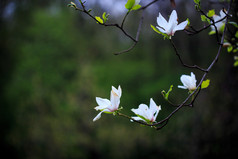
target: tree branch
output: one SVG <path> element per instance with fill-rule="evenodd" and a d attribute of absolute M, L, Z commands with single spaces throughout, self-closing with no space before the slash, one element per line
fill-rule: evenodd
<path fill-rule="evenodd" d="M 190 68 L 194 68 L 199 70 L 203 72 L 207 72 L 207 70 L 200 67 L 196 65 L 191 66 L 184 63 L 175 45 L 173 41 L 171 40 L 173 39 L 170 39 L 170 43 L 171 43 L 177 56 L 178 57 L 181 64 L 185 67 Z"/>

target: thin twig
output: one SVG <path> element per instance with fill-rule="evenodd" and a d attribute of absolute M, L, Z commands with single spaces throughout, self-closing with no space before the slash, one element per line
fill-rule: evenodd
<path fill-rule="evenodd" d="M 126 13 L 126 14 L 124 18 L 121 25 L 117 24 L 118 23 L 112 24 L 108 24 L 99 22 L 93 15 L 92 16 L 88 10 L 87 11 L 84 4 L 85 2 L 80 1 L 80 3 L 82 7 L 82 9 L 76 7 L 75 9 L 82 12 L 86 14 L 94 20 L 99 24 L 107 27 L 116 27 L 121 30 L 124 34 L 134 42 L 136 42 L 136 39 L 134 38 L 128 33 L 123 29 L 123 25 L 127 17 L 127 15 L 130 13 Z"/>
<path fill-rule="evenodd" d="M 139 40 L 139 36 L 141 31 L 142 23 L 143 25 L 144 16 L 144 12 L 143 12 L 141 17 L 140 20 L 137 31 L 136 35 L 136 39 L 135 40 L 137 41 L 134 41 L 130 48 L 127 49 L 120 52 L 114 53 L 115 55 L 119 55 L 123 53 L 129 52 L 130 51 L 135 47 Z"/>
<path fill-rule="evenodd" d="M 140 10 L 144 10 L 145 9 L 156 2 L 160 0 L 155 0 L 151 2 L 144 6 L 139 9 Z"/>
<path fill-rule="evenodd" d="M 195 68 L 203 72 L 207 72 L 207 70 L 200 67 L 196 65 L 191 66 L 184 63 L 175 45 L 173 41 L 172 40 L 171 38 L 170 41 L 173 47 L 175 52 L 178 57 L 181 64 L 185 67 L 191 68 Z"/>
<path fill-rule="evenodd" d="M 123 28 L 124 24 L 125 21 L 130 12 L 129 10 L 124 17 L 122 23 L 121 24 L 121 28 Z"/>
<path fill-rule="evenodd" d="M 184 29 L 186 30 L 184 31 L 186 31 L 188 35 L 194 35 L 199 33 L 205 30 L 213 25 L 215 25 L 217 23 L 222 21 L 227 18 L 227 17 L 228 16 L 224 17 L 221 19 L 215 22 L 213 22 L 197 30 L 192 26 L 188 27 L 191 29 L 193 30 Z"/>

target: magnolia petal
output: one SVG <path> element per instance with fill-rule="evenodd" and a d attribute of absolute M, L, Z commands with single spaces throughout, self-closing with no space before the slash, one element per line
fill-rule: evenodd
<path fill-rule="evenodd" d="M 99 113 L 93 120 L 93 122 L 94 122 L 100 119 L 101 118 L 101 114 L 104 112 L 110 112 L 110 110 L 109 109 L 105 109 Z"/>
<path fill-rule="evenodd" d="M 226 15 L 223 10 L 220 10 L 220 17 L 221 19 L 225 17 Z"/>
<path fill-rule="evenodd" d="M 178 86 L 178 88 L 187 89 L 192 90 L 196 89 L 196 78 L 194 74 L 192 73 L 194 72 L 191 72 L 191 76 L 187 75 L 182 75 L 180 78 L 180 79 L 184 86 Z"/>
<path fill-rule="evenodd" d="M 168 23 L 165 19 L 161 14 L 160 12 L 159 15 L 157 18 L 157 24 L 162 28 L 165 30 L 167 30 L 168 24 Z"/>
<path fill-rule="evenodd" d="M 115 96 L 121 97 L 122 93 L 122 91 L 120 86 L 119 84 L 118 89 L 116 89 L 113 85 L 112 88 L 112 92 L 113 92 Z"/>
<path fill-rule="evenodd" d="M 156 120 L 158 114 L 161 109 L 160 105 L 159 108 L 151 97 L 150 102 L 150 110 L 151 112 L 150 121 L 153 122 Z"/>
<path fill-rule="evenodd" d="M 157 26 L 155 27 L 161 32 L 166 34 L 167 33 L 165 29 L 164 31 L 164 29 Z"/>
<path fill-rule="evenodd" d="M 188 89 L 188 88 L 184 86 L 178 85 L 178 88 L 184 89 Z"/>
<path fill-rule="evenodd" d="M 107 107 L 111 105 L 111 102 L 107 99 L 102 98 L 98 97 L 96 97 L 96 101 L 98 105 L 106 108 Z"/>
<path fill-rule="evenodd" d="M 110 99 L 111 101 L 111 105 L 109 109 L 113 112 L 114 111 L 118 109 L 120 103 L 120 99 L 122 92 L 120 85 L 119 85 L 117 90 L 113 85 L 112 87 Z"/>
<path fill-rule="evenodd" d="M 170 16 L 169 21 L 168 23 L 171 24 L 175 22 L 176 22 L 177 25 L 177 21 L 178 17 L 177 19 L 177 14 L 176 10 L 173 10 Z"/>
<path fill-rule="evenodd" d="M 118 87 L 118 96 L 121 97 L 122 93 L 122 91 L 120 85 Z"/>
<path fill-rule="evenodd" d="M 152 115 L 152 114 L 149 110 L 148 106 L 145 104 L 140 104 L 138 108 L 141 112 L 137 114 L 140 115 L 149 120 L 150 120 L 150 119 Z"/>
<path fill-rule="evenodd" d="M 98 111 L 98 110 L 102 110 L 108 107 L 104 106 L 96 106 L 94 109 Z"/>
<path fill-rule="evenodd" d="M 101 112 L 93 119 L 93 123 L 94 122 L 100 119 L 101 117 L 102 112 Z"/>
<path fill-rule="evenodd" d="M 157 117 L 160 110 L 161 110 L 161 106 L 157 106 L 156 105 L 157 109 L 154 116 L 154 120 L 153 123 L 155 121 Z"/>
<path fill-rule="evenodd" d="M 221 32 L 223 27 L 224 27 L 226 19 L 225 19 L 221 21 L 220 20 L 224 18 L 226 15 L 223 11 L 224 10 L 220 10 L 220 16 L 216 15 L 213 15 L 213 18 L 216 23 L 215 22 L 216 29 L 217 27 L 218 32 Z M 215 31 L 216 30 L 214 26 L 212 24 L 211 29 L 213 31 Z M 218 21 L 220 22 L 217 22 Z"/>
<path fill-rule="evenodd" d="M 191 74 L 192 82 L 195 83 L 195 86 L 197 81 L 195 75 L 195 73 L 194 75 L 192 71 Z"/>
<path fill-rule="evenodd" d="M 182 75 L 180 79 L 184 86 L 188 88 L 190 84 L 190 76 L 186 75 Z"/>
<path fill-rule="evenodd" d="M 215 22 L 219 21 L 221 18 L 221 17 L 217 15 L 213 15 L 213 18 Z"/>
<path fill-rule="evenodd" d="M 118 109 L 120 102 L 120 97 L 116 95 L 112 90 L 111 93 L 111 98 L 110 96 L 111 102 L 111 106 L 110 107 L 111 111 L 114 111 Z"/>
<path fill-rule="evenodd" d="M 152 112 L 153 113 L 157 110 L 157 106 L 153 99 L 151 97 L 150 100 L 150 104 L 149 108 Z"/>
<path fill-rule="evenodd" d="M 130 117 L 135 120 L 140 121 L 140 120 L 145 121 L 145 120 L 139 117 Z M 134 121 L 132 120 L 131 120 L 132 122 Z"/>
<path fill-rule="evenodd" d="M 183 22 L 178 25 L 174 28 L 173 32 L 175 32 L 179 30 L 184 30 L 188 23 L 187 19 L 186 21 Z"/>
<path fill-rule="evenodd" d="M 137 115 L 143 116 L 144 118 L 148 119 L 148 115 L 147 112 L 148 114 L 148 109 L 149 109 L 147 105 L 143 104 L 140 104 L 138 108 L 139 109 L 131 109 L 131 111 L 132 111 Z"/>
<path fill-rule="evenodd" d="M 143 116 L 144 114 L 144 112 L 142 110 L 138 109 L 136 109 L 132 108 L 131 111 L 138 115 L 139 115 Z"/>

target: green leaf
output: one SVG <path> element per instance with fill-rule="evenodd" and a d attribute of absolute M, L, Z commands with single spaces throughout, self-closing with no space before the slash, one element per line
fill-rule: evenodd
<path fill-rule="evenodd" d="M 235 61 L 234 63 L 234 67 L 237 67 L 238 65 L 238 61 Z"/>
<path fill-rule="evenodd" d="M 238 28 L 238 24 L 235 22 L 228 22 L 228 23 L 233 25 L 234 27 Z"/>
<path fill-rule="evenodd" d="M 216 33 L 214 30 L 213 30 L 211 31 L 207 34 L 212 35 Z"/>
<path fill-rule="evenodd" d="M 233 53 L 236 53 L 238 50 L 238 48 L 234 49 L 233 48 Z"/>
<path fill-rule="evenodd" d="M 208 17 L 213 17 L 211 16 L 215 15 L 215 10 L 213 9 L 211 10 L 209 10 L 207 14 Z"/>
<path fill-rule="evenodd" d="M 201 21 L 210 23 L 210 19 L 208 19 L 205 15 L 201 15 Z"/>
<path fill-rule="evenodd" d="M 131 10 L 136 10 L 142 7 L 140 6 L 142 5 L 137 4 L 139 5 L 135 5 Z"/>
<path fill-rule="evenodd" d="M 196 5 L 195 4 L 195 9 L 198 11 L 200 11 L 201 7 L 200 4 L 200 0 L 194 0 L 194 1 Z"/>
<path fill-rule="evenodd" d="M 207 19 L 205 15 L 201 15 L 201 19 L 204 23 L 205 21 L 206 23 Z"/>
<path fill-rule="evenodd" d="M 97 21 L 97 23 L 99 23 L 103 24 L 103 20 L 98 16 L 95 16 L 95 18 Z"/>
<path fill-rule="evenodd" d="M 135 0 L 128 0 L 126 4 L 125 3 L 125 8 L 129 10 L 131 10 L 132 9 L 134 4 L 135 4 Z"/>
<path fill-rule="evenodd" d="M 238 37 L 238 31 L 236 31 L 235 36 L 237 39 Z"/>
<path fill-rule="evenodd" d="M 108 13 L 107 15 L 105 11 L 102 16 L 102 17 L 104 21 L 104 24 L 108 19 L 109 14 Z"/>
<path fill-rule="evenodd" d="M 152 25 L 151 24 L 151 28 L 156 32 L 159 34 L 163 35 L 165 39 L 166 38 L 169 39 L 169 36 L 167 34 L 160 32 L 157 28 Z"/>
<path fill-rule="evenodd" d="M 201 89 L 207 88 L 209 86 L 210 82 L 210 80 L 208 78 L 207 80 L 202 82 Z"/>
<path fill-rule="evenodd" d="M 71 7 L 76 9 L 77 7 L 75 3 L 74 2 L 70 2 L 70 4 L 68 4 L 68 7 Z"/>
<path fill-rule="evenodd" d="M 110 114 L 113 114 L 113 112 L 108 112 L 106 111 L 102 113 Z"/>
<path fill-rule="evenodd" d="M 161 92 L 165 100 L 168 100 L 169 95 L 172 90 L 173 86 L 174 85 L 171 85 L 167 93 L 163 90 L 162 92 Z"/>
<path fill-rule="evenodd" d="M 188 22 L 187 26 L 191 25 L 190 24 L 190 22 L 189 18 L 186 19 Z"/>
<path fill-rule="evenodd" d="M 227 47 L 227 51 L 230 52 L 233 50 L 233 46 L 232 45 Z"/>
<path fill-rule="evenodd" d="M 200 0 L 195 0 L 193 1 L 197 4 L 200 4 Z"/>

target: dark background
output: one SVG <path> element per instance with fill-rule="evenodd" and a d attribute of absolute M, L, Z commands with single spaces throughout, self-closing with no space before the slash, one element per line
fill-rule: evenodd
<path fill-rule="evenodd" d="M 191 71 L 195 73 L 197 80 L 201 80 L 202 72 L 182 67 L 170 43 L 151 29 L 150 24 L 156 25 L 156 18 L 160 11 L 167 19 L 173 8 L 168 1 L 162 1 L 145 14 L 145 21 L 143 25 L 139 43 L 132 51 L 118 56 L 113 55 L 114 52 L 129 48 L 131 42 L 118 29 L 101 26 L 91 19 L 67 6 L 70 1 L 49 0 L 0 0 L 0 6 L 0 127 L 0 146 L 1 156 L 7 156 L 7 158 L 32 159 L 62 158 L 83 159 L 98 158 L 104 159 L 135 158 L 160 159 L 187 158 L 230 158 L 236 154 L 238 137 L 238 106 L 237 91 L 238 69 L 232 66 L 234 62 L 232 53 L 228 53 L 223 48 L 219 60 L 208 75 L 211 85 L 200 93 L 193 108 L 183 108 L 173 116 L 166 127 L 159 131 L 133 123 L 121 117 L 103 114 L 101 119 L 93 124 L 92 120 L 98 113 L 93 109 L 97 104 L 94 97 L 109 98 L 111 86 L 121 85 L 122 90 L 121 106 L 125 107 L 122 112 L 131 116 L 130 108 L 137 108 L 140 103 L 148 104 L 151 97 L 162 107 L 157 120 L 161 120 L 174 109 L 162 98 L 160 91 L 167 90 L 173 84 L 174 88 L 169 98 L 176 103 L 183 101 L 187 95 L 187 90 L 178 89 L 176 85 L 181 85 L 180 78 L 181 74 L 190 74 Z M 208 67 L 215 56 L 218 49 L 215 36 L 208 36 L 209 29 L 198 35 L 189 36 L 183 31 L 177 32 L 173 38 L 176 45 L 185 63 L 192 65 L 196 64 L 204 68 Z M 188 17 L 195 28 L 200 28 L 204 25 L 200 20 L 199 14 L 195 11 L 193 1 L 175 1 L 180 23 Z M 134 12 L 128 18 L 125 24 L 127 30 L 134 36 L 141 12 Z M 111 11 L 96 3 L 89 6 L 93 9 L 92 14 L 101 16 L 104 10 Z M 203 7 L 206 12 L 211 8 L 215 8 L 217 14 L 225 5 L 204 3 Z M 112 14 L 109 22 L 121 21 L 123 15 Z M 236 9 L 233 4 L 233 13 L 237 13 Z"/>

